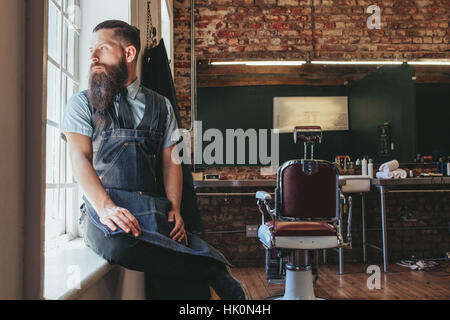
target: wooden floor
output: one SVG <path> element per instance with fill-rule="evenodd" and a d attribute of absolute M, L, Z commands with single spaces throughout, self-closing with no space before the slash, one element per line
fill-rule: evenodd
<path fill-rule="evenodd" d="M 366 273 L 367 265 L 363 265 L 349 264 L 345 265 L 346 270 L 344 275 L 337 275 L 337 266 L 319 266 L 319 279 L 316 284 L 315 291 L 316 295 L 327 299 L 340 300 L 344 299 L 357 300 L 363 300 L 372 299 L 381 300 L 385 299 L 392 300 L 410 300 L 423 299 L 427 300 L 431 299 L 450 300 L 450 264 L 447 262 L 443 262 L 440 269 L 436 271 L 411 271 L 406 268 L 395 265 L 390 265 L 389 272 L 385 274 L 381 272 L 381 289 L 368 290 L 367 285 L 367 280 L 370 275 Z M 264 268 L 233 268 L 232 271 L 234 277 L 243 282 L 246 286 L 252 300 L 261 300 L 271 295 L 281 294 L 284 289 L 284 285 L 268 285 L 265 276 Z M 218 299 L 217 295 L 213 291 L 213 299 Z"/>

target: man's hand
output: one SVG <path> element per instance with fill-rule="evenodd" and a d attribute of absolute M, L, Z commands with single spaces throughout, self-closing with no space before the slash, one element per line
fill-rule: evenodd
<path fill-rule="evenodd" d="M 168 214 L 168 221 L 171 223 L 175 223 L 175 227 L 174 228 L 171 232 L 169 236 L 175 241 L 177 241 L 180 243 L 184 240 L 186 245 L 188 245 L 188 239 L 185 228 L 184 221 L 181 216 L 181 214 L 179 210 L 171 210 Z"/>
<path fill-rule="evenodd" d="M 134 216 L 126 209 L 115 206 L 111 206 L 102 209 L 99 213 L 99 218 L 101 223 L 109 227 L 113 231 L 117 231 L 117 226 L 129 234 L 130 230 L 134 236 L 137 237 L 141 234 L 141 230 L 138 222 Z"/>

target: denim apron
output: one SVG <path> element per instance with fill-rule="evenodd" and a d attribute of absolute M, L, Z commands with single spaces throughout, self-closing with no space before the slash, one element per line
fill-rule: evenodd
<path fill-rule="evenodd" d="M 146 107 L 142 121 L 136 129 L 123 129 L 124 121 L 116 116 L 115 108 L 111 107 L 102 113 L 90 106 L 93 116 L 94 132 L 92 141 L 94 151 L 93 166 L 100 178 L 105 189 L 113 202 L 118 206 L 128 209 L 136 218 L 139 223 L 142 232 L 138 239 L 171 250 L 187 254 L 212 258 L 222 263 L 231 265 L 222 253 L 195 235 L 187 232 L 188 242 L 187 246 L 171 239 L 169 235 L 175 225 L 168 222 L 168 213 L 171 209 L 171 203 L 165 196 L 162 174 L 162 143 L 165 130 L 167 115 L 167 107 L 164 97 L 151 90 L 141 86 L 146 98 Z M 113 237 L 117 234 L 124 234 L 134 238 L 134 236 L 126 233 L 119 226 L 115 232 L 100 222 L 97 213 L 86 197 L 83 196 L 86 211 L 90 222 L 104 233 L 105 237 Z"/>

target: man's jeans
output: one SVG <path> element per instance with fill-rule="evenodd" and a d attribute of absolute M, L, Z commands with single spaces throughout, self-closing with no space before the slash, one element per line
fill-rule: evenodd
<path fill-rule="evenodd" d="M 209 270 L 213 269 L 213 265 L 220 263 L 208 257 L 196 256 L 177 252 L 153 245 L 147 242 L 139 240 L 124 234 L 117 234 L 106 238 L 104 232 L 99 229 L 88 221 L 85 239 L 86 244 L 90 247 L 98 254 L 111 263 L 120 265 L 126 268 L 137 271 L 145 272 L 147 299 L 155 299 L 174 300 L 181 299 L 185 300 L 196 299 L 210 299 L 210 292 L 207 278 Z"/>

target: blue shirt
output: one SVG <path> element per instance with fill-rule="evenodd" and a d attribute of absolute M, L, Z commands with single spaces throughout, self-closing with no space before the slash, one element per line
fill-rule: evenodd
<path fill-rule="evenodd" d="M 61 128 L 61 133 L 78 133 L 92 138 L 94 130 L 91 111 L 88 105 L 88 101 L 84 94 L 79 93 L 72 96 L 67 103 Z M 137 128 L 143 117 L 145 111 L 146 101 L 145 95 L 141 88 L 139 81 L 137 79 L 127 87 L 128 93 L 127 99 L 130 106 L 133 117 L 134 128 Z M 171 137 L 173 133 L 178 127 L 172 106 L 169 100 L 165 98 L 168 110 L 166 125 L 166 130 L 163 139 L 163 148 L 167 148 L 175 144 L 177 140 L 172 141 Z M 118 115 L 119 102 L 120 98 L 118 94 L 114 103 L 115 110 Z"/>

